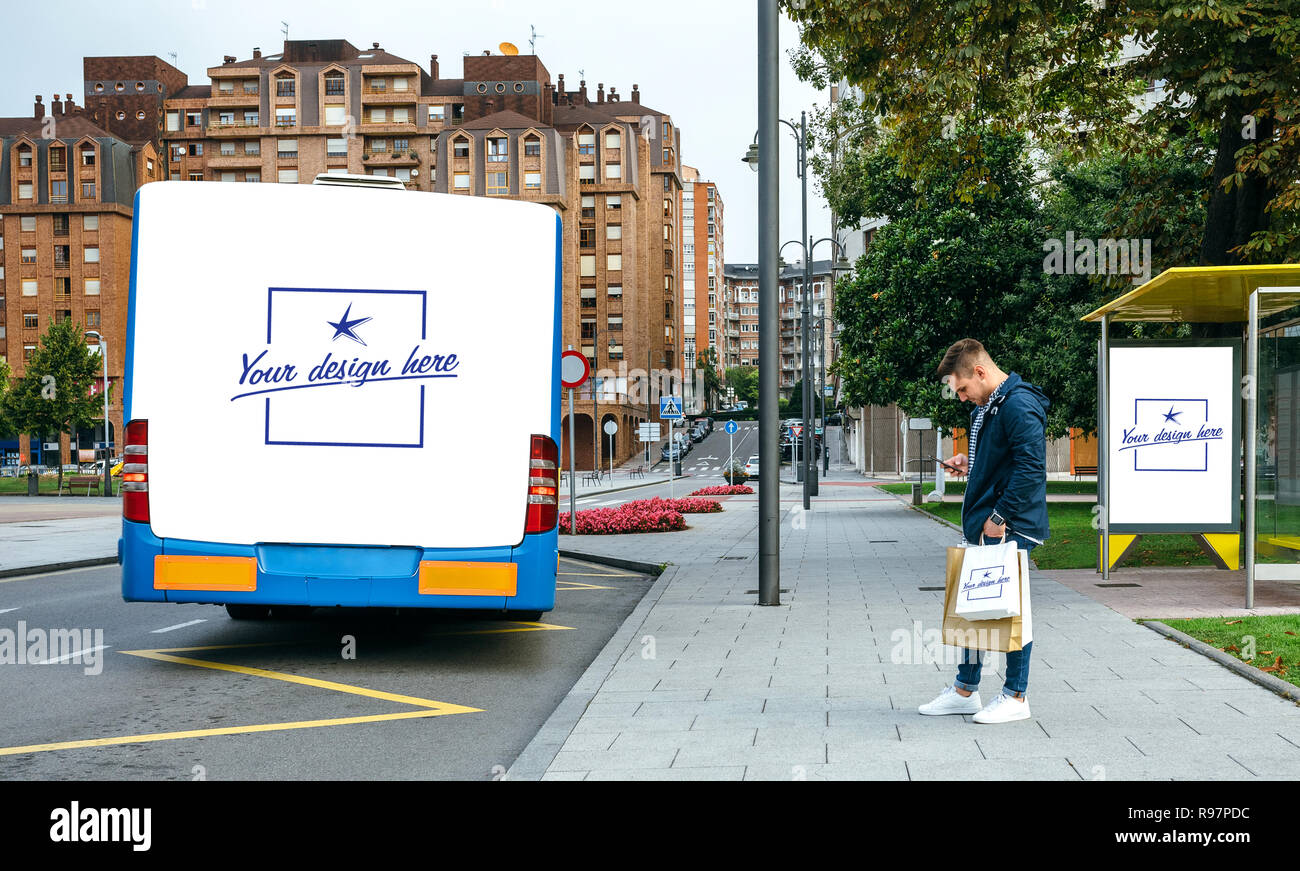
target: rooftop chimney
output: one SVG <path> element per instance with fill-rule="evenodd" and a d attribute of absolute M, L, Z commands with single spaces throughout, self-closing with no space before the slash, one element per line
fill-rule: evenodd
<path fill-rule="evenodd" d="M 51 115 L 55 117 L 62 116 L 63 114 L 63 105 L 57 93 L 55 93 L 52 99 L 51 108 Z"/>
<path fill-rule="evenodd" d="M 484 50 L 483 52 L 483 56 L 490 56 L 491 53 L 490 50 Z"/>
<path fill-rule="evenodd" d="M 431 54 L 430 68 L 431 78 L 436 82 L 439 78 L 439 73 L 438 54 Z"/>
<path fill-rule="evenodd" d="M 581 101 L 583 105 L 588 104 L 586 84 L 584 80 L 580 80 L 579 95 Z"/>
<path fill-rule="evenodd" d="M 223 64 L 230 64 L 235 62 L 237 58 L 234 56 L 230 56 L 228 55 L 223 57 Z"/>
<path fill-rule="evenodd" d="M 619 98 L 615 89 L 611 86 L 609 97 L 609 102 L 618 102 Z"/>
<path fill-rule="evenodd" d="M 558 76 L 558 80 L 557 89 L 560 94 L 565 93 L 565 89 L 564 74 L 561 72 Z"/>
<path fill-rule="evenodd" d="M 598 96 L 597 103 L 605 103 L 605 96 L 604 87 L 603 83 L 599 83 L 598 85 L 597 98 Z"/>
<path fill-rule="evenodd" d="M 73 95 L 69 93 L 65 95 L 64 110 L 67 115 L 73 114 L 76 107 L 73 99 Z"/>
<path fill-rule="evenodd" d="M 255 47 L 253 50 L 253 59 L 261 59 L 262 55 L 260 47 Z"/>
<path fill-rule="evenodd" d="M 494 113 L 495 109 L 495 100 L 490 97 L 486 101 L 486 114 L 490 115 Z"/>
<path fill-rule="evenodd" d="M 34 118 L 39 119 L 46 117 L 46 113 L 42 95 L 35 95 L 34 114 Z"/>
<path fill-rule="evenodd" d="M 377 42 L 373 42 L 372 45 L 372 50 L 373 50 L 377 51 L 382 49 L 380 49 L 380 44 Z"/>
<path fill-rule="evenodd" d="M 639 85 L 634 83 L 631 94 L 631 99 L 634 104 L 640 104 L 640 100 Z"/>

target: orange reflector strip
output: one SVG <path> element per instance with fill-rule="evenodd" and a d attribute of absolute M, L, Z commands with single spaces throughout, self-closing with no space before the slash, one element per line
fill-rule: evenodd
<path fill-rule="evenodd" d="M 137 482 L 144 482 L 148 480 L 146 473 L 125 473 L 122 477 L 124 481 Z"/>
<path fill-rule="evenodd" d="M 517 595 L 517 565 L 512 563 L 461 562 L 450 561 L 421 561 L 419 571 L 419 594 L 426 595 L 509 596 Z"/>
<path fill-rule="evenodd" d="M 253 592 L 257 589 L 256 559 L 250 557 L 175 556 L 159 555 L 155 557 L 154 590 L 169 590 Z"/>

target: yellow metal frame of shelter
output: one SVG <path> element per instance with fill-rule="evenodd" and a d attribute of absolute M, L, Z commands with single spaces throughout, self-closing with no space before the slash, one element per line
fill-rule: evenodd
<path fill-rule="evenodd" d="M 1246 369 L 1245 474 L 1245 608 L 1253 608 L 1255 572 L 1255 544 L 1256 451 L 1258 406 L 1256 384 L 1258 373 L 1259 319 L 1300 305 L 1300 264 L 1272 264 L 1268 265 L 1172 268 L 1083 317 L 1082 321 L 1102 323 L 1099 362 L 1099 497 L 1102 508 L 1101 563 L 1103 578 L 1109 579 L 1111 543 L 1108 512 L 1104 507 L 1110 504 L 1109 446 L 1107 430 L 1109 426 L 1109 325 L 1111 321 L 1214 323 L 1246 323 Z M 1210 545 L 1221 557 L 1231 550 L 1235 555 L 1237 536 L 1215 535 Z"/>

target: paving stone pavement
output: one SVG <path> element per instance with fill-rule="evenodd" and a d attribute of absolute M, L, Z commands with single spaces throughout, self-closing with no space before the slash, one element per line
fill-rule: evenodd
<path fill-rule="evenodd" d="M 941 623 L 942 591 L 920 589 L 943 586 L 944 547 L 957 543 L 957 533 L 841 469 L 805 515 L 797 486 L 781 487 L 781 605 L 757 606 L 758 496 L 726 498 L 722 514 L 688 516 L 689 530 L 673 534 L 561 538 L 565 550 L 671 565 L 510 770 L 508 779 L 832 780 L 1023 779 L 1027 780 L 1288 779 L 1300 778 L 1300 708 L 1037 571 L 1031 572 L 1035 641 L 1028 688 L 1033 718 L 1005 725 L 977 725 L 967 716 L 923 717 L 915 710 L 954 678 L 956 650 L 927 644 Z M 1002 687 L 1001 661 L 984 670 L 981 692 L 987 702 Z"/>

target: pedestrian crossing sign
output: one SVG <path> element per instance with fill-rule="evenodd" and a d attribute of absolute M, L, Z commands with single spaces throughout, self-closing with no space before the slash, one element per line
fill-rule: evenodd
<path fill-rule="evenodd" d="M 681 407 L 680 397 L 667 396 L 669 397 L 660 397 L 660 410 L 659 415 L 661 419 L 680 419 L 684 417 Z"/>

